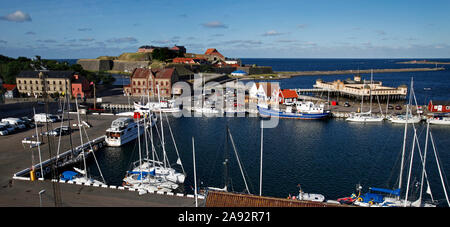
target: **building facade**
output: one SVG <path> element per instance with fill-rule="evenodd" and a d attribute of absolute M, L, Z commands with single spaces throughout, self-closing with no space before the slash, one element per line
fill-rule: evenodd
<path fill-rule="evenodd" d="M 131 76 L 129 85 L 124 86 L 124 94 L 131 96 L 146 96 L 147 94 L 151 96 L 158 96 L 158 86 L 160 93 L 161 97 L 172 97 L 172 85 L 178 81 L 179 77 L 175 68 L 154 69 L 144 68 L 136 68 L 133 72 Z"/>
<path fill-rule="evenodd" d="M 57 93 L 60 94 L 64 94 L 67 92 L 71 94 L 72 83 L 71 82 L 75 73 L 74 71 L 21 71 L 16 78 L 16 83 L 19 93 L 25 94 L 29 96 L 39 97 L 43 95 L 44 91 L 48 94 L 53 94 Z"/>

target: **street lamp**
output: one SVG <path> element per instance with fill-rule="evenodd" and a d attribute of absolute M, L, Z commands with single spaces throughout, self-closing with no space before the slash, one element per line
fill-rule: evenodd
<path fill-rule="evenodd" d="M 42 207 L 42 201 L 41 196 L 44 192 L 45 194 L 45 189 L 44 189 L 40 191 L 39 192 L 39 197 L 40 203 L 40 207 Z"/>

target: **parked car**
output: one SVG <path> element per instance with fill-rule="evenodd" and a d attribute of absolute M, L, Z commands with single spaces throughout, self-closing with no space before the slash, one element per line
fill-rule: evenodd
<path fill-rule="evenodd" d="M 25 129 L 26 127 L 24 123 L 23 125 L 23 121 L 18 118 L 5 118 L 0 121 L 4 123 L 9 123 L 11 125 L 15 128 L 20 129 Z"/>
<path fill-rule="evenodd" d="M 34 120 L 30 119 L 27 117 L 23 117 L 19 118 L 23 123 L 26 127 L 30 128 L 34 128 L 35 127 Z"/>
<path fill-rule="evenodd" d="M 350 104 L 347 102 L 345 102 L 344 105 L 346 107 L 350 107 Z"/>
<path fill-rule="evenodd" d="M 394 108 L 397 110 L 401 110 L 403 108 L 399 105 L 398 105 Z"/>
<path fill-rule="evenodd" d="M 391 105 L 388 105 L 388 109 L 392 110 L 393 109 L 395 108 Z"/>
<path fill-rule="evenodd" d="M 1 124 L 0 125 L 0 135 L 4 136 L 2 135 L 8 135 L 9 133 L 5 125 Z"/>
<path fill-rule="evenodd" d="M 62 135 L 66 135 L 71 133 L 72 131 L 70 127 L 66 126 L 61 126 L 63 127 L 59 127 L 52 130 L 46 133 L 45 134 L 45 135 L 58 136 L 61 134 Z"/>
<path fill-rule="evenodd" d="M 8 134 L 10 134 L 16 130 L 16 127 L 12 125 L 7 122 L 1 122 L 0 125 L 2 126 L 7 130 Z"/>

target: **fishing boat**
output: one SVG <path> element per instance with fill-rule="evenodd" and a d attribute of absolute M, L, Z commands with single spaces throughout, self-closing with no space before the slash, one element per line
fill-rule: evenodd
<path fill-rule="evenodd" d="M 332 114 L 328 111 L 325 111 L 323 106 L 317 106 L 312 102 L 309 101 L 305 102 L 296 102 L 295 109 L 290 106 L 286 106 L 285 111 L 273 109 L 269 109 L 267 105 L 258 105 L 257 107 L 259 114 L 263 117 L 277 117 L 281 118 L 302 119 L 324 119 L 328 118 Z"/>
<path fill-rule="evenodd" d="M 121 117 L 111 122 L 111 127 L 106 130 L 106 136 L 105 140 L 108 146 L 118 147 L 136 139 L 137 137 L 142 135 L 143 131 L 142 130 L 139 134 L 137 129 L 138 123 L 142 128 L 143 126 L 142 122 L 138 121 L 135 121 L 131 118 Z"/>

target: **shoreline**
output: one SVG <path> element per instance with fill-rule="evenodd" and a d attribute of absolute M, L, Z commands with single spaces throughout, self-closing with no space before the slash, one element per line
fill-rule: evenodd
<path fill-rule="evenodd" d="M 298 71 L 290 72 L 280 71 L 276 71 L 272 74 L 259 74 L 243 76 L 229 76 L 232 78 L 243 79 L 247 80 L 256 79 L 286 79 L 291 78 L 297 76 L 305 76 L 328 75 L 333 75 L 356 74 L 364 74 L 371 73 L 371 70 L 336 70 L 334 71 Z M 446 69 L 442 67 L 438 67 L 436 68 L 410 68 L 388 69 L 373 69 L 373 73 L 380 73 L 401 72 L 412 72 L 435 71 L 441 71 Z"/>

